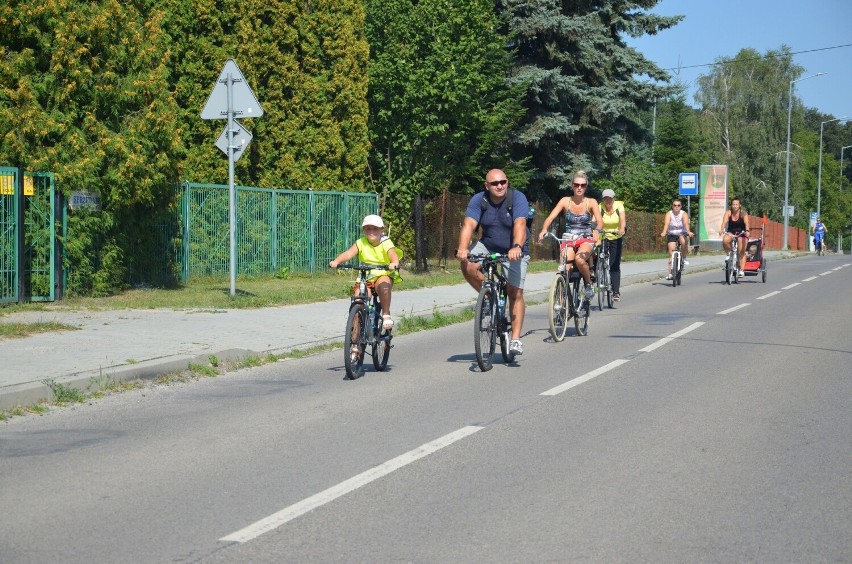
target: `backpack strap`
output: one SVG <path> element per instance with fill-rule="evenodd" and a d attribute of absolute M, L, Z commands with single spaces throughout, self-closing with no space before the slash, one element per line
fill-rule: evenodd
<path fill-rule="evenodd" d="M 483 190 L 483 197 L 481 201 L 481 212 L 485 212 L 488 208 L 489 203 L 488 194 L 487 190 Z M 509 188 L 507 196 L 509 198 L 508 207 L 509 214 L 512 215 L 513 210 L 514 192 L 511 188 L 510 190 Z"/>

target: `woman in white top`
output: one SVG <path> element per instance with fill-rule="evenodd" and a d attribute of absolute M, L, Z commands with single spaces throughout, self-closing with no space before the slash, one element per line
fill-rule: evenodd
<path fill-rule="evenodd" d="M 669 256 L 667 280 L 672 280 L 672 275 L 671 270 L 672 266 L 671 259 L 677 243 L 680 240 L 683 257 L 688 256 L 688 247 L 684 235 L 691 237 L 694 235 L 690 230 L 688 214 L 682 210 L 682 203 L 680 199 L 674 199 L 672 202 L 672 208 L 665 215 L 664 224 L 661 237 L 666 237 Z M 684 260 L 682 264 L 689 265 L 688 261 Z"/>

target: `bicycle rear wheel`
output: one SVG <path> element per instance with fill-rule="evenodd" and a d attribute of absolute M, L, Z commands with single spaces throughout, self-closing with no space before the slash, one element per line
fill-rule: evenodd
<path fill-rule="evenodd" d="M 497 327 L 496 319 L 497 297 L 496 293 L 490 285 L 483 285 L 478 296 L 475 308 L 474 329 L 475 349 L 477 364 L 483 372 L 490 370 L 493 365 L 493 357 L 495 348 Z"/>
<path fill-rule="evenodd" d="M 374 334 L 376 337 L 375 341 L 372 345 L 372 353 L 373 365 L 377 371 L 383 371 L 386 369 L 390 353 L 392 336 L 391 331 L 384 333 L 382 331 L 383 320 L 381 315 L 376 315 L 375 319 Z M 379 307 L 379 303 L 375 305 Z M 382 311 L 379 309 L 376 311 Z"/>
<path fill-rule="evenodd" d="M 567 331 L 567 320 L 569 308 L 567 301 L 567 287 L 566 276 L 562 274 L 557 274 L 551 283 L 548 315 L 551 335 L 555 342 L 559 342 L 563 340 Z"/>
<path fill-rule="evenodd" d="M 348 379 L 356 379 L 362 376 L 364 372 L 363 365 L 364 356 L 366 348 L 366 334 L 367 326 L 366 321 L 367 313 L 366 306 L 362 303 L 355 303 L 351 305 L 346 326 L 344 345 L 344 363 Z"/>
<path fill-rule="evenodd" d="M 589 314 L 591 306 L 590 301 L 585 299 L 582 284 L 582 277 L 578 277 L 573 284 L 573 289 L 574 319 L 576 334 L 578 336 L 586 336 L 588 333 Z"/>

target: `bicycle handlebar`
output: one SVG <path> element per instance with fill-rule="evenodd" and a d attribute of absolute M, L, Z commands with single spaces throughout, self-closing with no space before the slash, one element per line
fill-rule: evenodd
<path fill-rule="evenodd" d="M 378 264 L 361 263 L 357 264 L 343 264 L 336 267 L 339 270 L 356 270 L 365 272 L 373 270 L 390 270 L 390 264 Z"/>
<path fill-rule="evenodd" d="M 487 262 L 485 261 L 503 262 L 509 260 L 507 254 L 495 253 L 491 253 L 487 254 L 469 254 L 467 258 L 468 262 Z"/>

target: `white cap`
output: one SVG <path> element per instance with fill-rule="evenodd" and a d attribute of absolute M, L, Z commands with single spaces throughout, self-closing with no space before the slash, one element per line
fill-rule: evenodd
<path fill-rule="evenodd" d="M 615 194 L 613 190 L 611 189 L 605 189 L 602 193 L 602 198 L 610 197 L 614 198 Z"/>
<path fill-rule="evenodd" d="M 384 224 L 382 219 L 380 216 L 373 214 L 367 215 L 364 219 L 362 223 L 362 227 L 367 226 L 373 226 L 381 228 L 384 228 Z"/>

